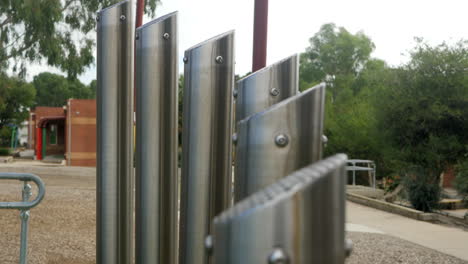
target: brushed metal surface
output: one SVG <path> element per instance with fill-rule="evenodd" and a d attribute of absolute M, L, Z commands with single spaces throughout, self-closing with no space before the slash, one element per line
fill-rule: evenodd
<path fill-rule="evenodd" d="M 346 155 L 339 154 L 310 165 L 295 172 L 273 184 L 259 191 L 245 199 L 215 218 L 214 222 L 213 243 L 213 264 L 249 264 L 268 263 L 313 264 L 323 263 L 332 264 L 343 264 L 345 259 L 345 175 Z M 274 261 L 286 260 L 289 262 L 270 262 Z"/>
<path fill-rule="evenodd" d="M 232 31 L 215 37 L 199 44 L 185 51 L 185 76 L 183 120 L 181 194 L 180 223 L 180 264 L 201 264 L 208 262 L 204 246 L 205 236 L 210 233 L 212 219 L 229 206 L 232 197 L 231 192 L 232 177 L 231 172 L 232 96 L 234 80 L 234 32 Z"/>
<path fill-rule="evenodd" d="M 136 214 L 135 259 L 137 264 L 154 263 L 177 264 L 177 243 L 178 235 L 177 231 L 178 217 L 178 187 L 177 160 L 178 156 L 177 131 L 177 109 L 178 79 L 177 50 L 178 46 L 177 13 L 175 12 L 154 20 L 136 29 L 136 108 L 137 112 L 136 163 Z"/>
<path fill-rule="evenodd" d="M 236 122 L 242 120 L 251 115 L 262 111 L 277 103 L 298 93 L 299 81 L 299 59 L 297 54 L 286 58 L 272 65 L 251 74 L 246 77 L 239 80 L 236 86 L 237 91 L 236 106 Z"/>
<path fill-rule="evenodd" d="M 239 201 L 282 178 L 296 170 L 321 159 L 322 155 L 322 141 L 324 114 L 325 92 L 325 84 L 320 84 L 303 92 L 278 103 L 264 111 L 250 116 L 237 124 L 236 164 L 235 175 L 235 201 Z"/>
<path fill-rule="evenodd" d="M 122 264 L 130 264 L 132 260 L 133 220 L 133 134 L 133 70 L 134 40 L 132 14 L 132 1 L 124 1 L 100 11 L 98 14 L 97 33 L 97 180 L 96 237 L 97 263 Z"/>

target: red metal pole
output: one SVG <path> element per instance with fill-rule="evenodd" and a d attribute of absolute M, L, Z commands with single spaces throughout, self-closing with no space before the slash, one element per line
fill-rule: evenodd
<path fill-rule="evenodd" d="M 139 0 L 137 1 L 136 16 L 136 24 L 135 28 L 137 28 L 142 25 L 143 19 L 144 10 L 145 0 Z"/>
<path fill-rule="evenodd" d="M 253 54 L 252 73 L 266 66 L 267 44 L 268 15 L 268 0 L 255 0 L 254 17 L 253 47 Z"/>
<path fill-rule="evenodd" d="M 36 142 L 35 140 L 36 148 L 36 159 L 38 160 L 42 160 L 42 129 L 41 127 L 37 127 L 36 130 Z"/>

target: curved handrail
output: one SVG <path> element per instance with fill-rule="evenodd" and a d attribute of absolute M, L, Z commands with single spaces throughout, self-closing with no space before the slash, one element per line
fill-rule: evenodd
<path fill-rule="evenodd" d="M 37 176 L 33 174 L 25 173 L 0 173 L 0 180 L 17 180 L 26 182 L 29 181 L 33 181 L 38 187 L 38 193 L 36 197 L 33 201 L 11 202 L 0 202 L 0 209 L 14 209 L 27 210 L 32 208 L 38 205 L 42 200 L 45 194 L 45 185 L 43 181 Z"/>

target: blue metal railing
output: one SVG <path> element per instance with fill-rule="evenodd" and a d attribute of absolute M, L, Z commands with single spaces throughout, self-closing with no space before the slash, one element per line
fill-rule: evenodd
<path fill-rule="evenodd" d="M 32 174 L 24 173 L 0 173 L 0 180 L 18 180 L 23 182 L 22 198 L 22 202 L 0 202 L 0 209 L 16 209 L 20 210 L 21 225 L 20 260 L 20 264 L 27 264 L 27 240 L 28 234 L 29 212 L 30 209 L 38 205 L 42 200 L 45 194 L 45 186 L 43 181 L 37 176 Z M 27 183 L 31 181 L 34 182 L 38 188 L 38 193 L 35 199 L 31 201 L 28 200 L 31 198 L 32 192 L 31 193 L 32 188 L 30 184 Z"/>

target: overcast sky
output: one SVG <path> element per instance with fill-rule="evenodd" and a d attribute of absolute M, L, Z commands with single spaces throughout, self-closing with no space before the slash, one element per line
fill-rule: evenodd
<path fill-rule="evenodd" d="M 453 43 L 461 39 L 468 39 L 468 0 L 322 0 L 318 1 L 310 0 L 269 0 L 268 52 L 267 65 L 295 53 L 303 52 L 309 44 L 308 39 L 314 35 L 324 23 L 332 22 L 339 26 L 344 27 L 352 33 L 362 31 L 372 39 L 376 47 L 372 57 L 383 59 L 391 65 L 398 65 L 408 60 L 408 50 L 415 46 L 414 36 L 422 37 L 432 44 L 438 44 L 444 41 Z M 179 13 L 179 70 L 183 72 L 182 56 L 184 50 L 211 37 L 234 28 L 236 41 L 236 73 L 242 75 L 251 70 L 253 29 L 253 12 L 254 0 L 164 0 L 157 10 L 158 17 L 178 9 Z M 59 72 L 44 65 L 36 65 L 29 68 L 28 77 L 29 81 L 36 74 L 43 71 L 50 71 Z M 96 78 L 96 69 L 94 64 L 79 78 L 86 84 Z M 144 23 L 149 22 L 150 18 L 145 18 Z"/>

